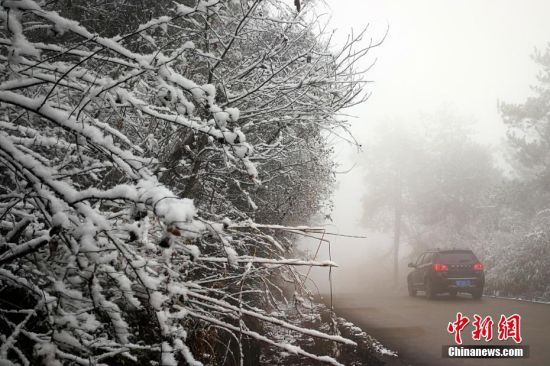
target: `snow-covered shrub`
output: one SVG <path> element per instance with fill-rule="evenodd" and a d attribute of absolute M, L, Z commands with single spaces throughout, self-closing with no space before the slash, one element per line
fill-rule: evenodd
<path fill-rule="evenodd" d="M 154 17 L 120 35 L 107 37 L 32 0 L 1 1 L 0 72 L 0 359 L 27 364 L 123 364 L 200 365 L 202 360 L 218 363 L 231 352 L 236 360 L 243 360 L 243 343 L 251 338 L 291 352 L 337 365 L 333 357 L 312 355 L 296 346 L 273 341 L 258 332 L 263 322 L 341 343 L 354 343 L 339 336 L 299 328 L 261 309 L 283 299 L 285 282 L 303 292 L 302 278 L 293 267 L 299 265 L 333 266 L 333 262 L 311 262 L 285 258 L 291 247 L 278 233 L 308 234 L 309 228 L 280 226 L 281 218 L 269 223 L 269 210 L 262 217 L 263 225 L 251 220 L 263 201 L 275 201 L 261 191 L 267 181 L 271 189 L 286 192 L 284 185 L 298 180 L 297 191 L 309 193 L 305 203 L 317 203 L 327 188 L 319 179 L 319 186 L 308 190 L 306 182 L 330 171 L 321 167 L 301 176 L 292 161 L 301 169 L 320 150 L 326 167 L 328 149 L 324 147 L 321 131 L 343 127 L 333 118 L 336 111 L 351 104 L 361 92 L 359 76 L 352 65 L 365 51 L 354 52 L 355 39 L 338 54 L 328 53 L 328 46 L 320 43 L 297 55 L 290 46 L 304 41 L 309 31 L 306 18 L 291 18 L 289 10 L 277 21 L 269 3 L 200 1 L 191 6 L 172 4 L 166 15 Z M 265 33 L 259 26 L 273 23 L 284 24 L 275 43 L 264 43 L 246 34 Z M 240 57 L 233 44 L 254 39 L 258 60 Z M 224 341 L 222 355 L 213 351 Z M 289 196 L 277 195 L 279 201 L 289 200 Z M 202 348 L 197 346 L 200 333 Z"/>
<path fill-rule="evenodd" d="M 530 227 L 524 227 L 519 230 L 507 232 L 497 232 L 493 234 L 490 246 L 486 249 L 487 255 L 487 274 L 486 279 L 488 292 L 505 296 L 519 296 L 534 299 L 550 299 L 550 262 L 547 258 L 550 254 L 550 233 L 548 229 L 548 219 L 538 219 L 531 223 Z"/>

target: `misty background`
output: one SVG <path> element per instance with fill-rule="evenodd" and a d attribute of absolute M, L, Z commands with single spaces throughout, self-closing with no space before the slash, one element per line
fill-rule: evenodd
<path fill-rule="evenodd" d="M 348 110 L 351 131 L 362 149 L 335 138 L 335 155 L 339 165 L 332 217 L 326 223 L 327 231 L 342 234 L 366 236 L 366 240 L 331 236 L 330 256 L 327 244 L 321 245 L 317 258 L 331 258 L 341 266 L 332 272 L 334 293 L 344 293 L 369 288 L 392 287 L 392 232 L 387 227 L 376 230 L 365 215 L 365 195 L 369 188 L 367 179 L 369 159 L 385 144 L 380 144 L 381 130 L 399 130 L 414 135 L 424 135 L 431 129 L 445 128 L 446 118 L 453 119 L 468 130 L 468 137 L 490 151 L 494 164 L 504 175 L 513 174 L 507 158 L 506 129 L 497 103 L 521 103 L 534 94 L 531 86 L 536 84 L 540 67 L 531 59 L 536 49 L 543 51 L 549 41 L 550 27 L 546 15 L 550 10 L 550 4 L 545 1 L 465 1 L 457 2 L 430 0 L 414 1 L 358 1 L 347 0 L 326 4 L 337 39 L 351 29 L 357 32 L 368 26 L 367 36 L 375 42 L 387 35 L 382 46 L 376 49 L 364 62 L 366 66 L 375 63 L 368 75 L 371 96 L 369 100 Z M 401 237 L 400 258 L 400 288 L 405 287 L 406 264 L 416 252 L 405 237 Z M 328 293 L 328 271 L 316 269 L 310 273 L 322 293 Z M 303 246 L 312 256 L 317 249 L 318 241 L 303 240 Z M 484 253 L 476 253 L 484 260 Z"/>

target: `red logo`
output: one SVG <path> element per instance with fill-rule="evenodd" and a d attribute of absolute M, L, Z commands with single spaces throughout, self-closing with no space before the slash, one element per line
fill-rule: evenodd
<path fill-rule="evenodd" d="M 504 340 L 513 339 L 517 344 L 522 342 L 520 322 L 521 324 L 521 316 L 517 314 L 514 314 L 508 317 L 501 315 L 498 324 L 498 340 Z M 475 313 L 472 324 L 474 328 L 472 332 L 472 339 L 478 341 L 483 338 L 486 342 L 490 341 L 493 337 L 493 320 L 491 316 L 487 316 L 483 317 Z M 460 312 L 457 312 L 456 321 L 448 323 L 447 330 L 449 334 L 454 334 L 455 344 L 462 344 L 461 332 L 471 320 Z"/>
<path fill-rule="evenodd" d="M 483 318 L 476 313 L 474 316 L 474 322 L 472 323 L 475 329 L 472 333 L 472 340 L 479 340 L 483 337 L 487 343 L 489 341 L 492 339 L 492 331 L 493 321 L 490 315 Z"/>
<path fill-rule="evenodd" d="M 522 340 L 520 328 L 521 317 L 518 314 L 514 314 L 506 318 L 504 315 L 501 315 L 500 320 L 498 324 L 498 340 L 506 340 L 511 337 L 516 343 L 520 343 Z"/>
<path fill-rule="evenodd" d="M 469 318 L 464 316 L 463 316 L 461 312 L 457 313 L 456 321 L 454 322 L 449 323 L 447 328 L 448 332 L 455 335 L 455 342 L 456 344 L 460 344 L 462 343 L 461 334 L 462 333 L 460 333 L 469 322 Z"/>

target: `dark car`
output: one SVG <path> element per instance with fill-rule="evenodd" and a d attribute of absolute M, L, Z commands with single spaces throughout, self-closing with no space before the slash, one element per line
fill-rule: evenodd
<path fill-rule="evenodd" d="M 415 263 L 409 263 L 409 267 L 414 268 L 407 278 L 409 296 L 416 296 L 417 291 L 421 290 L 425 291 L 426 297 L 432 299 L 439 293 L 448 293 L 452 296 L 456 296 L 458 292 L 470 293 L 474 299 L 478 299 L 482 296 L 485 278 L 484 277 L 484 267 L 471 250 L 435 250 L 425 252 L 420 255 Z"/>

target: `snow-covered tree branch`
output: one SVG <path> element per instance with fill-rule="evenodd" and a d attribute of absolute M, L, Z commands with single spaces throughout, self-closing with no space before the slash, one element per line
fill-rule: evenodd
<path fill-rule="evenodd" d="M 195 4 L 160 1 L 147 12 L 135 7 L 126 21 L 92 24 L 94 18 L 71 20 L 76 13 L 106 11 L 89 0 L 43 5 L 31 0 L 1 0 L 0 17 L 4 25 L 0 37 L 0 359 L 19 364 L 143 364 L 149 361 L 162 365 L 201 365 L 203 355 L 195 353 L 194 332 L 202 325 L 208 340 L 225 339 L 225 352 L 239 352 L 235 357 L 243 362 L 242 338 L 247 337 L 317 360 L 338 365 L 334 357 L 314 355 L 295 346 L 277 342 L 261 334 L 261 322 L 345 344 L 354 343 L 342 337 L 298 327 L 269 314 L 268 309 L 285 300 L 286 286 L 297 292 L 306 291 L 295 266 L 335 266 L 334 262 L 290 258 L 295 234 L 315 235 L 320 230 L 296 225 L 322 209 L 332 185 L 330 151 L 326 135 L 346 130 L 346 123 L 336 118 L 339 110 L 364 99 L 362 74 L 354 65 L 374 44 L 360 50 L 357 45 L 364 33 L 350 40 L 339 53 L 332 48 L 328 38 L 314 30 L 319 23 L 304 9 L 298 14 L 268 1 L 199 1 Z"/>

